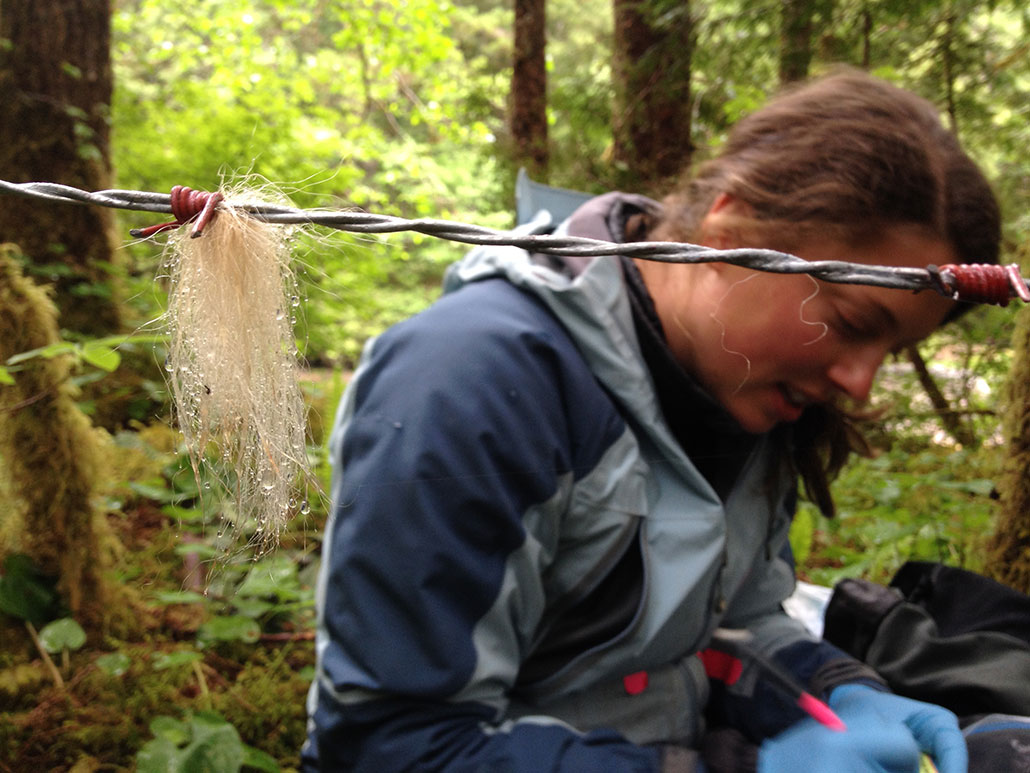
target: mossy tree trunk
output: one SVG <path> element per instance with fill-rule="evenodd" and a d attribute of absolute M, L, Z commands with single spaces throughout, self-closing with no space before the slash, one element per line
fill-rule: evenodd
<path fill-rule="evenodd" d="M 994 578 L 1023 592 L 1030 593 L 1030 309 L 1024 309 L 1018 315 L 1012 343 L 1013 363 L 1008 379 L 1007 407 L 1003 419 L 1007 447 L 1005 468 L 998 484 L 1001 497 L 1001 508 L 988 552 L 987 570 Z"/>
<path fill-rule="evenodd" d="M 690 3 L 685 0 L 614 0 L 614 49 L 613 72 L 615 98 L 613 120 L 614 150 L 619 188 L 652 194 L 665 193 L 689 163 L 693 147 L 691 140 L 691 64 L 694 36 L 694 25 Z"/>
<path fill-rule="evenodd" d="M 110 0 L 0 0 L 0 138 L 0 178 L 11 182 L 50 181 L 92 190 L 110 187 L 109 148 L 109 108 L 112 92 L 110 56 Z M 109 209 L 44 203 L 36 200 L 6 197 L 0 210 L 0 242 L 16 242 L 31 261 L 32 273 L 54 283 L 61 327 L 95 336 L 119 331 L 123 321 L 113 271 L 113 218 Z"/>
<path fill-rule="evenodd" d="M 59 587 L 74 616 L 83 623 L 98 623 L 107 616 L 108 591 L 103 578 L 105 563 L 102 542 L 107 527 L 92 501 L 100 458 L 100 445 L 97 432 L 75 404 L 67 358 L 34 357 L 10 368 L 13 384 L 0 385 L 0 473 L 4 477 L 3 488 L 13 493 L 0 514 L 0 553 L 14 551 L 28 554 L 42 571 L 59 579 Z M 20 255 L 13 245 L 0 245 L 0 363 L 16 354 L 58 342 L 57 311 L 48 293 L 22 274 Z"/>

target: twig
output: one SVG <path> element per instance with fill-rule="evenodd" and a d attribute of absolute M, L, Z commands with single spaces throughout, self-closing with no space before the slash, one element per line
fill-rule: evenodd
<path fill-rule="evenodd" d="M 62 691 L 65 689 L 64 681 L 59 671 L 50 656 L 45 649 L 33 624 L 29 620 L 25 620 L 25 625 L 35 645 L 51 675 L 57 688 Z"/>
<path fill-rule="evenodd" d="M 315 631 L 299 631 L 297 632 L 265 633 L 260 635 L 259 640 L 263 642 L 280 642 L 307 641 L 315 639 Z"/>
<path fill-rule="evenodd" d="M 199 660 L 192 660 L 192 666 L 198 682 L 201 693 L 203 703 L 206 710 L 211 711 L 213 707 L 209 690 L 206 679 L 203 673 Z"/>

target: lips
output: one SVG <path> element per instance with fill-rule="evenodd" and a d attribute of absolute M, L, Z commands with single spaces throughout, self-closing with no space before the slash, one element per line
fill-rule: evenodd
<path fill-rule="evenodd" d="M 789 404 L 802 409 L 815 401 L 803 392 L 799 390 L 795 389 L 788 385 L 782 385 L 781 390 Z"/>

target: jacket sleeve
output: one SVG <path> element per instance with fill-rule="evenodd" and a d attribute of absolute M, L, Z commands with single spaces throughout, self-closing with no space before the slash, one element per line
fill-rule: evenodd
<path fill-rule="evenodd" d="M 504 722 L 504 707 L 544 605 L 543 578 L 558 544 L 554 517 L 561 512 L 570 482 L 589 468 L 624 428 L 563 331 L 539 303 L 502 281 L 486 280 L 445 297 L 430 310 L 392 329 L 370 345 L 341 405 L 331 443 L 333 510 L 326 531 L 318 593 L 317 675 L 309 697 L 309 739 L 303 754 L 307 770 L 401 771 L 406 770 L 560 771 L 583 770 L 658 771 L 662 751 L 633 745 L 612 731 L 582 732 L 545 716 Z"/>
<path fill-rule="evenodd" d="M 793 592 L 796 582 L 788 538 L 793 508 L 780 505 L 765 549 L 755 562 L 752 572 L 735 594 L 722 625 L 731 628 L 747 629 L 753 636 L 752 646 L 776 662 L 795 677 L 812 694 L 824 700 L 833 688 L 843 683 L 859 683 L 886 690 L 885 681 L 872 669 L 825 640 L 817 639 L 798 621 L 788 616 L 782 608 L 782 602 Z M 755 664 L 745 662 L 740 677 L 731 684 L 714 683 L 709 713 L 717 723 L 738 729 L 755 743 L 772 736 L 806 716 L 792 699 L 770 681 L 764 678 Z"/>

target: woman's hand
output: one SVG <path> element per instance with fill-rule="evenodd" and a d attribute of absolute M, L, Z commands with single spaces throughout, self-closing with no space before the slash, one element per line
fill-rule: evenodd
<path fill-rule="evenodd" d="M 908 699 L 860 685 L 842 685 L 831 692 L 829 704 L 848 727 L 843 733 L 830 730 L 811 720 L 804 720 L 762 745 L 759 752 L 758 773 L 786 773 L 797 770 L 866 773 L 917 773 L 922 751 L 934 757 L 940 773 L 967 773 L 967 749 L 955 716 L 941 707 Z"/>

